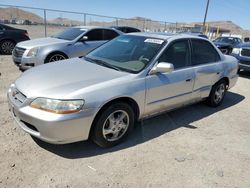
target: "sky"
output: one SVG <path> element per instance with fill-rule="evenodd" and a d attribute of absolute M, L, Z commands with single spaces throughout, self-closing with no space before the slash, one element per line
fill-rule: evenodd
<path fill-rule="evenodd" d="M 129 18 L 137 16 L 144 17 L 154 20 L 173 22 L 202 22 L 204 18 L 206 3 L 207 0 L 1 0 L 0 4 L 35 7 L 42 8 L 46 8 L 71 11 L 82 12 L 105 15 L 109 16 Z M 244 29 L 250 29 L 250 0 L 210 0 L 210 3 L 207 17 L 207 21 L 232 21 Z M 66 14 L 58 13 L 51 13 L 47 14 L 49 18 L 56 17 L 70 17 Z M 37 14 L 42 15 L 41 11 Z"/>

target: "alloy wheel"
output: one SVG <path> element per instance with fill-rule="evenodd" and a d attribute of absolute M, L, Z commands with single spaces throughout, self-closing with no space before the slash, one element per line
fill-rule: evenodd
<path fill-rule="evenodd" d="M 60 54 L 56 54 L 52 56 L 51 57 L 49 60 L 49 62 L 53 62 L 66 59 L 63 55 Z"/>
<path fill-rule="evenodd" d="M 129 126 L 129 116 L 126 111 L 121 110 L 117 110 L 110 114 L 106 120 L 104 121 L 102 133 L 103 133 L 103 137 L 108 141 L 116 141 L 120 139 L 126 132 Z"/>
<path fill-rule="evenodd" d="M 222 100 L 225 93 L 225 86 L 222 82 L 217 88 L 215 92 L 214 99 L 217 104 Z"/>
<path fill-rule="evenodd" d="M 11 54 L 15 46 L 15 44 L 11 41 L 4 41 L 1 46 L 1 49 L 4 54 Z"/>

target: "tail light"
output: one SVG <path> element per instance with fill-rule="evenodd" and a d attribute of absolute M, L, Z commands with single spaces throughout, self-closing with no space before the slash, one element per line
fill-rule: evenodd
<path fill-rule="evenodd" d="M 29 37 L 28 32 L 26 30 L 23 34 L 28 37 Z"/>

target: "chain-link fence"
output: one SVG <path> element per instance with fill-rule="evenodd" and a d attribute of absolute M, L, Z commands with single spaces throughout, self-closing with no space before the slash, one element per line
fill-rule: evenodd
<path fill-rule="evenodd" d="M 30 7 L 19 6 L 5 5 L 0 4 L 0 23 L 15 25 L 15 27 L 27 30 L 31 38 L 46 37 L 54 34 L 62 30 L 66 27 L 69 27 L 81 25 L 86 25 L 107 27 L 114 26 L 128 26 L 135 27 L 143 31 L 158 32 L 169 32 L 174 33 L 181 30 L 181 28 L 178 28 L 179 24 L 175 23 L 160 21 L 155 21 L 139 17 L 131 18 L 130 19 L 100 15 L 81 12 L 64 11 L 60 10 L 46 9 Z"/>
<path fill-rule="evenodd" d="M 13 25 L 18 28 L 24 29 L 28 31 L 30 38 L 38 38 L 43 37 L 50 36 L 61 31 L 67 27 L 82 25 L 87 26 L 87 25 L 94 26 L 110 27 L 111 26 L 129 26 L 134 27 L 146 32 L 166 32 L 170 33 L 183 32 L 200 32 L 204 29 L 206 34 L 210 38 L 214 38 L 221 35 L 225 33 L 229 33 L 231 31 L 221 28 L 217 27 L 213 27 L 206 25 L 206 28 L 203 28 L 202 25 L 197 24 L 177 23 L 162 21 L 156 21 L 140 17 L 128 18 L 124 18 L 108 16 L 93 14 L 82 12 L 65 11 L 61 10 L 46 9 L 30 7 L 7 5 L 0 4 L 0 23 L 3 23 Z"/>

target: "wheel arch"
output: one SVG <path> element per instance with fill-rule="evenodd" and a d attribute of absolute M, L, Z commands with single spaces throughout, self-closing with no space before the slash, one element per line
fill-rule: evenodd
<path fill-rule="evenodd" d="M 218 82 L 222 80 L 224 80 L 226 83 L 228 89 L 230 82 L 230 81 L 228 77 L 222 77 Z"/>
<path fill-rule="evenodd" d="M 4 38 L 0 40 L 0 44 L 1 43 L 4 41 L 8 40 L 14 42 L 16 46 L 17 42 L 13 39 L 9 38 Z"/>
<path fill-rule="evenodd" d="M 135 114 L 135 121 L 139 120 L 140 112 L 139 106 L 138 104 L 133 98 L 129 97 L 120 97 L 112 99 L 101 106 L 98 112 L 97 112 L 91 125 L 90 134 L 89 134 L 90 136 L 93 130 L 94 125 L 99 116 L 106 108 L 112 104 L 120 102 L 124 102 L 130 105 L 132 108 Z"/>
<path fill-rule="evenodd" d="M 48 58 L 53 55 L 56 54 L 60 54 L 66 57 L 67 60 L 69 58 L 67 54 L 61 51 L 57 50 L 58 51 L 53 51 L 48 53 L 48 54 L 44 60 L 44 63 L 47 63 Z"/>

